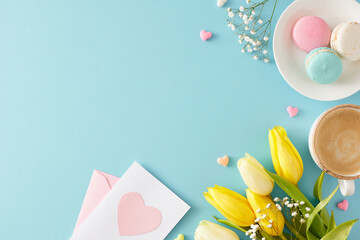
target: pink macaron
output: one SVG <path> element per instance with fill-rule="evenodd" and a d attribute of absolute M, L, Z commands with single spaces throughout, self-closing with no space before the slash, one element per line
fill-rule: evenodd
<path fill-rule="evenodd" d="M 306 16 L 299 19 L 295 24 L 292 31 L 293 40 L 299 48 L 308 53 L 313 50 L 320 47 L 326 47 L 329 45 L 331 37 L 331 30 L 327 23 L 321 18 L 316 16 Z"/>

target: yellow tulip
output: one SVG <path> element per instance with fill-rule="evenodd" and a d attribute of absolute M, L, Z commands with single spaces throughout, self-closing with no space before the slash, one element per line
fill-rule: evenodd
<path fill-rule="evenodd" d="M 274 182 L 272 178 L 268 175 L 261 164 L 253 157 L 246 153 L 245 157 L 240 159 L 237 164 L 239 171 L 245 183 L 251 191 L 257 194 L 265 196 L 269 195 L 272 191 L 274 186 Z"/>
<path fill-rule="evenodd" d="M 184 240 L 184 235 L 183 234 L 179 234 L 176 239 L 173 240 Z"/>
<path fill-rule="evenodd" d="M 231 231 L 231 230 L 217 224 L 205 220 L 201 221 L 195 232 L 194 240 L 218 240 L 220 239 L 223 240 L 239 240 L 239 238 L 235 232 Z"/>
<path fill-rule="evenodd" d="M 249 226 L 253 223 L 255 219 L 255 215 L 248 201 L 245 197 L 240 194 L 221 186 L 216 186 L 212 188 L 208 188 L 208 192 L 205 192 L 204 195 L 205 199 L 223 215 L 227 219 L 233 223 L 237 225 L 242 227 Z"/>
<path fill-rule="evenodd" d="M 280 210 L 276 206 L 274 202 L 269 197 L 265 196 L 261 196 L 254 193 L 251 190 L 247 189 L 246 194 L 249 202 L 251 206 L 255 212 L 258 222 L 261 228 L 267 233 L 272 236 L 278 236 L 282 235 L 284 227 L 284 218 Z"/>
<path fill-rule="evenodd" d="M 303 163 L 301 158 L 298 152 L 289 139 L 286 132 L 284 128 L 279 126 L 275 126 L 272 130 L 269 130 L 269 140 L 272 158 L 273 163 L 276 173 L 280 176 L 286 179 L 290 182 L 296 185 L 301 178 L 303 173 Z"/>

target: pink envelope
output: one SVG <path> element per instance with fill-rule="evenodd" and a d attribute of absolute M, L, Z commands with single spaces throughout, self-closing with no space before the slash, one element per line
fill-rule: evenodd
<path fill-rule="evenodd" d="M 82 224 L 102 200 L 115 185 L 120 178 L 100 171 L 95 169 L 94 171 L 85 196 L 74 231 L 75 232 Z"/>

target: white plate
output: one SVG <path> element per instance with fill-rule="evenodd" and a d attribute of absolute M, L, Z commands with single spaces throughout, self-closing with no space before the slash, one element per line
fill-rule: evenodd
<path fill-rule="evenodd" d="M 296 21 L 302 16 L 313 15 L 323 18 L 329 25 L 333 29 L 338 23 L 349 21 L 355 21 L 360 22 L 360 4 L 354 0 L 295 0 L 282 14 L 275 28 L 273 44 L 274 55 L 277 66 L 284 79 L 287 81 L 290 86 L 303 95 L 310 98 L 323 101 L 329 101 L 342 99 L 355 93 L 360 90 L 360 61 L 352 62 L 342 59 L 343 63 L 343 73 L 339 79 L 333 83 L 325 85 L 318 84 L 309 79 L 306 73 L 304 62 L 305 61 L 306 53 L 299 49 L 292 40 L 292 28 Z"/>

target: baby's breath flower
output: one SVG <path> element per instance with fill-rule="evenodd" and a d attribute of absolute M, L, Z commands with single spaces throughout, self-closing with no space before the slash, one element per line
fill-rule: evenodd
<path fill-rule="evenodd" d="M 294 217 L 297 216 L 297 212 L 292 212 L 291 215 L 292 216 Z"/>
<path fill-rule="evenodd" d="M 305 214 L 305 218 L 309 218 L 310 215 L 307 213 Z"/>
<path fill-rule="evenodd" d="M 266 206 L 267 210 L 268 209 L 271 207 L 271 203 L 268 203 Z"/>
<path fill-rule="evenodd" d="M 288 208 L 292 208 L 293 207 L 293 203 L 292 205 L 291 203 L 287 205 Z"/>
<path fill-rule="evenodd" d="M 300 219 L 300 223 L 305 223 L 306 222 L 305 219 Z"/>
<path fill-rule="evenodd" d="M 255 221 L 256 223 L 260 221 L 262 219 L 258 217 L 258 218 L 255 219 Z"/>
<path fill-rule="evenodd" d="M 265 12 L 266 6 L 271 6 L 271 4 L 267 5 L 268 0 L 263 0 L 259 2 L 254 2 L 251 0 L 244 0 L 248 6 L 240 6 L 238 10 L 237 9 L 227 8 L 227 12 L 228 18 L 227 20 L 229 28 L 239 36 L 238 43 L 245 45 L 241 51 L 242 52 L 248 52 L 250 53 L 257 52 L 251 57 L 256 60 L 261 60 L 266 63 L 270 62 L 267 49 L 269 45 L 268 41 L 270 40 L 271 32 L 271 27 L 272 19 L 274 14 L 273 13 L 269 19 L 263 20 L 261 14 L 263 12 Z M 274 13 L 276 6 L 277 1 L 275 1 L 272 11 Z M 280 198 L 278 201 L 280 201 L 282 205 L 283 203 Z M 236 15 L 238 15 L 239 19 L 235 18 Z M 247 37 L 245 33 L 249 33 Z M 295 201 L 291 200 L 292 204 Z"/>
<path fill-rule="evenodd" d="M 245 49 L 242 49 L 241 52 L 244 53 L 245 53 Z"/>
<path fill-rule="evenodd" d="M 276 204 L 277 209 L 280 211 L 282 210 L 282 207 L 278 204 Z"/>
<path fill-rule="evenodd" d="M 270 218 L 269 223 L 272 224 L 273 222 L 272 218 L 271 220 Z"/>
<path fill-rule="evenodd" d="M 280 201 L 281 200 L 277 197 L 275 197 L 274 200 L 276 202 Z M 265 50 L 264 49 L 264 51 L 265 51 Z"/>
<path fill-rule="evenodd" d="M 284 204 L 287 205 L 291 203 L 289 201 L 285 201 Z"/>
<path fill-rule="evenodd" d="M 250 237 L 251 239 L 255 239 L 256 238 L 256 234 L 254 233 L 250 235 Z"/>
<path fill-rule="evenodd" d="M 272 228 L 272 224 L 268 224 L 267 226 L 268 228 Z"/>
<path fill-rule="evenodd" d="M 300 201 L 300 205 L 304 205 L 306 203 L 304 201 Z"/>
<path fill-rule="evenodd" d="M 262 237 L 261 240 L 266 240 L 265 237 Z"/>
<path fill-rule="evenodd" d="M 299 206 L 299 203 L 294 203 L 294 206 L 297 207 Z"/>
<path fill-rule="evenodd" d="M 284 197 L 283 200 L 284 201 L 286 201 L 290 199 L 288 197 Z"/>
<path fill-rule="evenodd" d="M 263 214 L 261 218 L 264 219 L 266 218 L 266 214 Z"/>
<path fill-rule="evenodd" d="M 304 209 L 308 212 L 312 211 L 311 210 L 311 208 L 307 207 Z"/>

